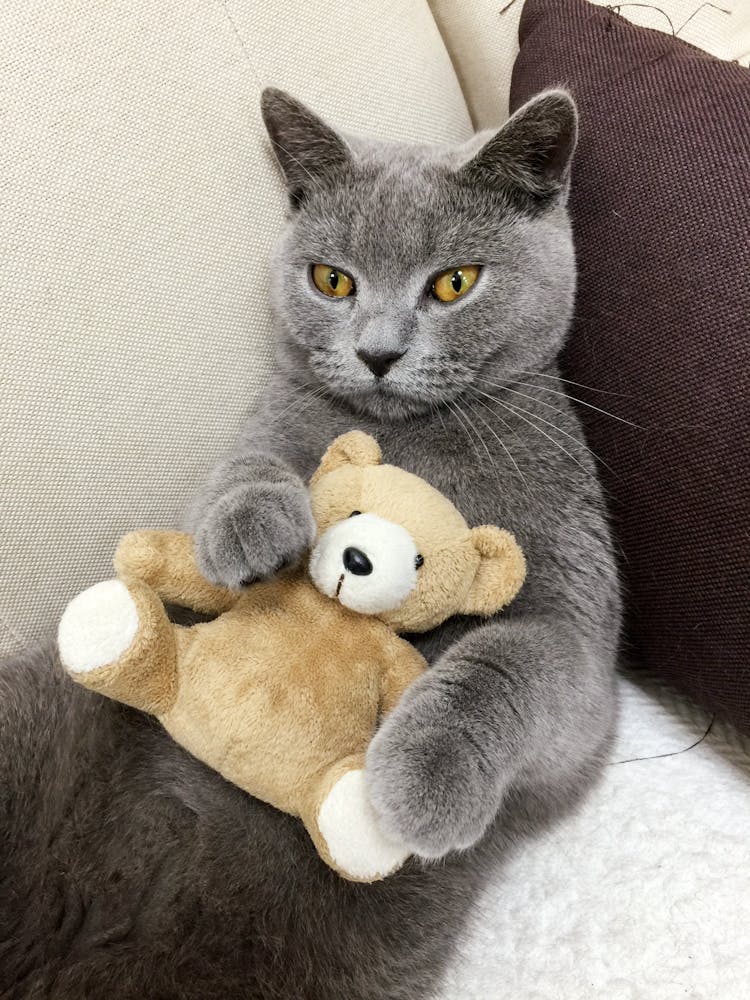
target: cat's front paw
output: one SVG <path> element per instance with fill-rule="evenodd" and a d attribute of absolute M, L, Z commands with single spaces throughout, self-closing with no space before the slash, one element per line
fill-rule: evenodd
<path fill-rule="evenodd" d="M 446 710 L 444 693 L 429 673 L 414 685 L 413 689 L 384 722 L 368 749 L 366 770 L 369 793 L 381 827 L 387 836 L 407 844 L 414 853 L 429 858 L 438 858 L 452 850 L 470 847 L 482 836 L 497 812 L 506 783 L 493 758 L 493 748 L 487 745 L 486 734 L 470 717 Z"/>
<path fill-rule="evenodd" d="M 316 528 L 307 491 L 300 485 L 289 483 L 260 483 L 238 484 L 212 503 L 195 530 L 195 551 L 199 569 L 210 582 L 236 589 L 273 575 L 284 567 L 295 564 L 313 544 Z"/>

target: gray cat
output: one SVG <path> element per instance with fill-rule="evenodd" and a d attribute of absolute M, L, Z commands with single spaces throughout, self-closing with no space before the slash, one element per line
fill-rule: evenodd
<path fill-rule="evenodd" d="M 151 719 L 74 687 L 44 650 L 7 662 L 0 673 L 0 748 L 4 770 L 0 886 L 0 995 L 16 998 L 325 998 L 329 1000 L 416 1000 L 433 992 L 477 893 L 509 848 L 571 808 L 597 775 L 606 754 L 614 722 L 614 668 L 621 604 L 596 470 L 555 366 L 573 308 L 575 270 L 566 199 L 577 125 L 574 106 L 565 92 L 547 92 L 520 109 L 502 130 L 459 147 L 413 147 L 342 138 L 301 104 L 277 90 L 265 91 L 262 111 L 290 192 L 290 219 L 274 261 L 272 294 L 278 329 L 278 364 L 270 387 L 232 455 L 218 466 L 191 513 L 201 567 L 210 579 L 239 587 L 300 559 L 315 530 L 303 482 L 333 437 L 356 426 L 376 436 L 387 460 L 423 476 L 455 502 L 470 523 L 494 522 L 515 532 L 529 560 L 528 582 L 510 609 L 490 623 L 461 618 L 416 641 L 432 665 L 382 726 L 369 751 L 367 770 L 373 800 L 384 827 L 418 855 L 393 877 L 370 887 L 344 882 L 320 862 L 299 823 L 242 794 L 178 748 Z"/>

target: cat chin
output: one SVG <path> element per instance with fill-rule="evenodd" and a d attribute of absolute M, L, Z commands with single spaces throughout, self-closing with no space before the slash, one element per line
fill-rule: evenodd
<path fill-rule="evenodd" d="M 383 421 L 399 421 L 426 414 L 448 400 L 433 396 L 426 398 L 408 394 L 394 384 L 385 382 L 359 389 L 343 390 L 340 386 L 330 388 L 331 395 L 347 405 L 358 414 L 365 415 Z"/>

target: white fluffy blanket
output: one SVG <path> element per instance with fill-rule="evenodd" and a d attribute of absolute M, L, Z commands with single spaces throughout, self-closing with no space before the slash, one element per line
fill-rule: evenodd
<path fill-rule="evenodd" d="M 703 740 L 712 717 L 652 680 L 629 675 L 620 681 L 622 704 L 619 737 L 603 780 L 579 812 L 536 842 L 526 845 L 489 886 L 457 961 L 445 981 L 439 1000 L 750 1000 L 750 741 L 716 719 Z"/>

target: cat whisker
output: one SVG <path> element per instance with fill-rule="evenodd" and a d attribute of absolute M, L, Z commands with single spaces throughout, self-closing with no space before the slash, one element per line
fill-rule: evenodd
<path fill-rule="evenodd" d="M 474 439 L 470 431 L 464 421 L 466 416 L 462 416 L 462 412 L 455 401 L 448 401 L 448 407 L 457 419 L 460 425 L 467 437 L 478 461 L 481 463 L 481 457 L 475 446 Z"/>
<path fill-rule="evenodd" d="M 586 444 L 585 441 L 581 440 L 539 414 L 521 407 L 517 404 L 509 404 L 509 406 L 515 406 L 520 411 L 531 415 L 567 438 L 579 447 L 587 452 L 614 477 L 620 479 L 615 470 Z M 559 410 L 551 404 L 519 392 L 516 394 L 532 400 L 541 403 L 554 411 L 562 415 L 562 411 Z"/>
<path fill-rule="evenodd" d="M 302 382 L 295 382 L 291 384 L 296 391 L 302 392 L 305 396 L 309 390 L 310 391 L 320 386 L 319 380 L 311 378 Z M 299 399 L 294 399 L 291 405 Z"/>
<path fill-rule="evenodd" d="M 439 403 L 431 404 L 435 406 L 435 411 L 439 417 L 444 433 L 447 433 L 447 429 L 443 417 L 442 409 Z"/>
<path fill-rule="evenodd" d="M 552 403 L 533 395 L 526 394 L 508 385 L 491 381 L 487 379 L 479 379 L 482 383 L 502 390 L 532 401 L 544 406 L 560 416 L 567 416 L 564 412 Z M 554 425 L 556 430 L 565 433 L 562 429 Z M 542 416 L 537 414 L 540 420 L 544 420 Z M 515 383 L 522 384 L 526 385 L 526 383 Z"/>
<path fill-rule="evenodd" d="M 318 386 L 311 391 L 306 393 L 300 398 L 295 400 L 278 415 L 277 419 L 289 414 L 293 414 L 294 419 L 299 418 L 305 410 L 309 409 L 316 400 L 323 397 L 327 391 L 325 386 Z"/>
<path fill-rule="evenodd" d="M 552 389 L 546 386 L 537 386 L 526 383 L 518 383 L 526 386 L 535 388 L 571 400 L 598 412 L 615 420 L 639 430 L 645 430 L 642 426 L 636 424 L 626 419 L 571 395 L 569 393 L 558 390 Z M 536 397 L 521 392 L 507 385 L 480 378 L 480 381 L 493 386 L 540 403 L 556 410 L 556 412 L 561 412 L 549 403 Z"/>
<path fill-rule="evenodd" d="M 550 435 L 527 417 L 523 416 L 524 413 L 537 418 L 560 433 L 565 433 L 553 424 L 533 412 L 501 400 L 475 387 L 475 391 L 508 410 L 541 434 L 588 475 L 593 476 L 592 471 L 585 466 L 572 454 Z M 566 435 L 579 446 L 587 449 L 585 445 L 570 435 Z"/>
<path fill-rule="evenodd" d="M 635 398 L 630 394 L 623 393 L 591 386 L 559 376 L 548 373 L 509 368 L 505 368 L 504 371 L 512 373 L 549 379 L 582 388 L 588 391 L 625 398 Z M 544 388 L 540 385 L 539 388 Z"/>
<path fill-rule="evenodd" d="M 644 427 L 626 418 L 620 416 L 572 395 L 566 392 L 553 389 L 547 386 L 535 386 L 543 391 L 568 398 L 574 402 L 586 407 L 619 422 L 638 430 L 645 430 Z M 521 383 L 527 386 L 528 383 Z"/>
<path fill-rule="evenodd" d="M 455 403 L 456 407 L 462 413 L 481 443 L 484 449 L 488 459 L 499 482 L 500 480 L 500 474 L 495 460 L 490 451 L 484 438 L 476 426 L 460 407 Z M 470 403 L 466 402 L 471 413 L 476 417 L 477 415 Z"/>
<path fill-rule="evenodd" d="M 618 396 L 622 399 L 632 399 L 636 398 L 630 393 L 624 392 L 615 392 L 611 389 L 601 389 L 594 385 L 586 385 L 582 382 L 575 382 L 571 379 L 562 377 L 562 375 L 552 375 L 548 372 L 536 372 L 528 371 L 524 368 L 509 368 L 500 361 L 487 361 L 484 366 L 489 369 L 495 368 L 497 375 L 526 375 L 531 377 L 551 379 L 556 382 L 562 382 L 566 385 L 573 385 L 580 389 L 585 389 L 589 392 L 597 392 L 604 396 Z M 543 385 L 534 385 L 535 389 L 544 389 Z M 519 382 L 518 385 L 525 385 L 530 383 Z"/>
<path fill-rule="evenodd" d="M 510 460 L 528 492 L 531 492 L 527 481 L 516 461 L 509 448 L 485 418 L 472 407 L 472 411 L 482 422 L 496 439 L 507 455 Z M 475 399 L 476 403 L 493 413 L 496 417 L 510 429 L 510 425 L 501 417 L 497 414 L 485 403 L 480 399 Z"/>
<path fill-rule="evenodd" d="M 302 395 L 294 399 L 289 405 L 284 408 L 278 416 L 281 417 L 298 408 L 319 391 L 320 386 L 310 382 L 308 382 L 301 386 L 303 390 L 307 388 L 310 384 L 314 387 L 308 391 L 303 391 Z"/>

